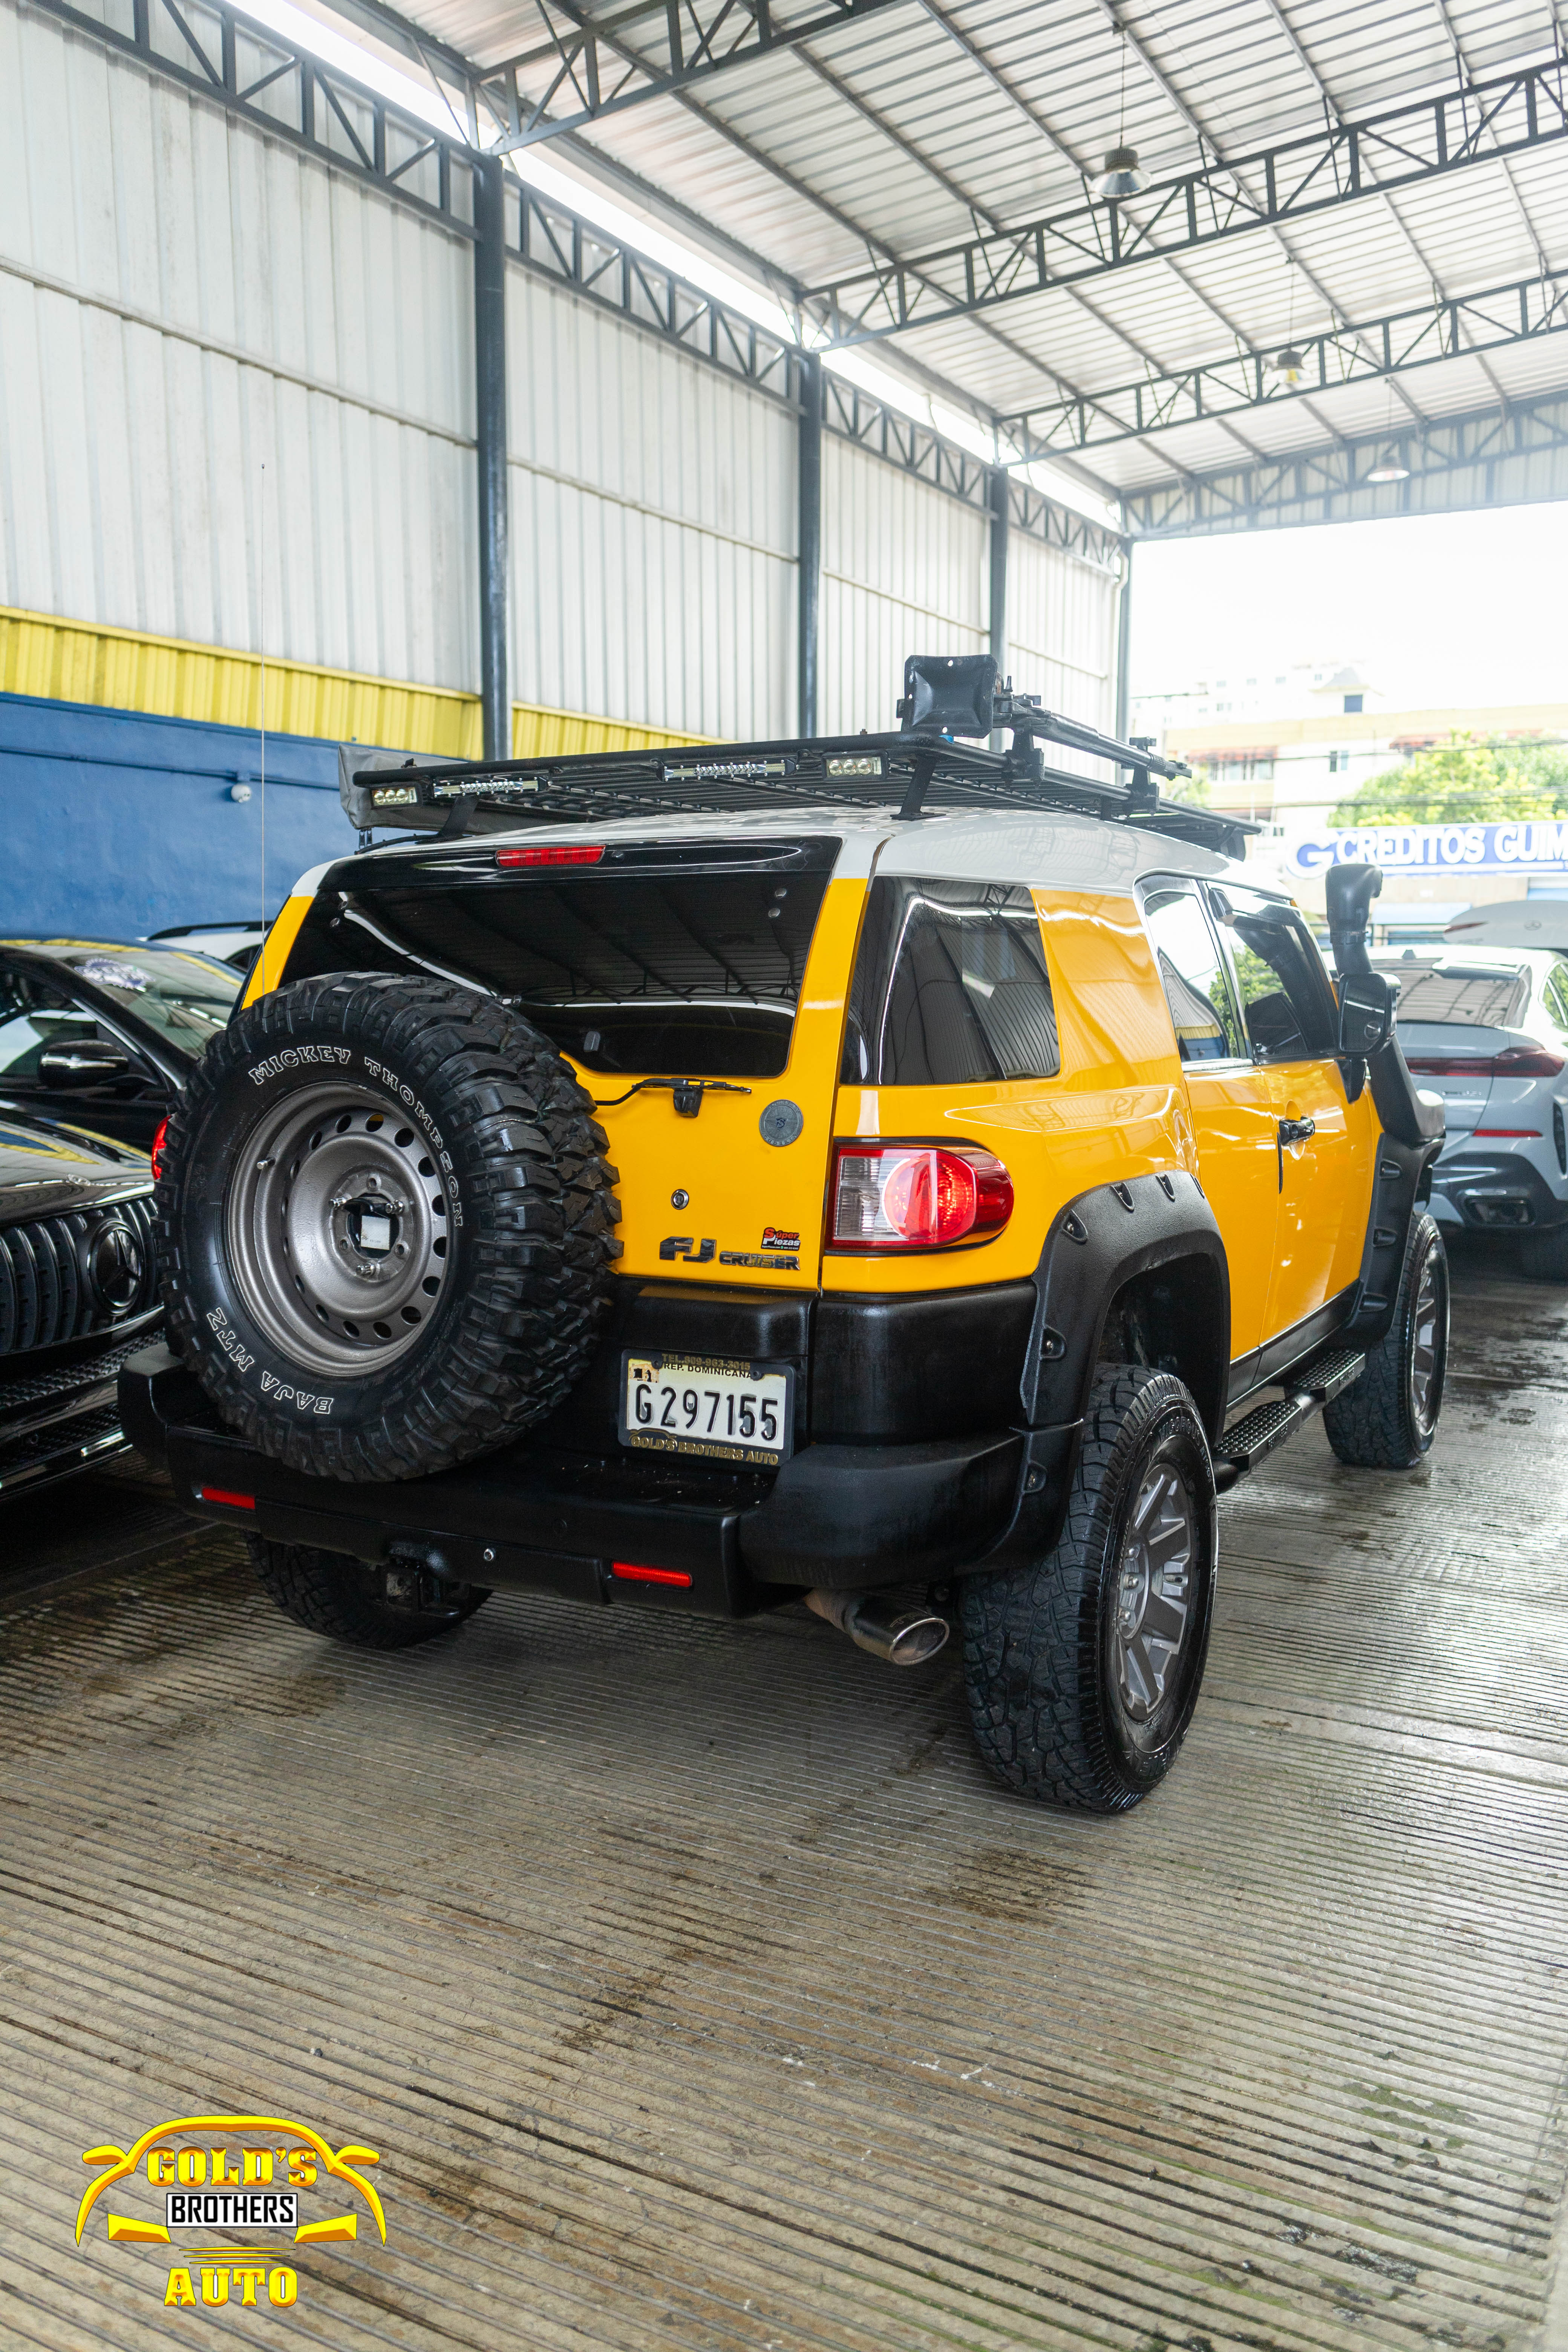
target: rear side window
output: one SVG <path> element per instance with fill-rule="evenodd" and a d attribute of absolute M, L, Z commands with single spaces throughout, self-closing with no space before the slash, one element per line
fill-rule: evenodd
<path fill-rule="evenodd" d="M 1408 975 L 1398 966 L 1384 965 L 1383 970 L 1401 982 L 1396 1015 L 1401 1022 L 1467 1026 L 1504 1027 L 1514 1025 L 1523 1014 L 1529 999 L 1529 973 L 1516 969 L 1488 969 L 1455 964 L 1440 964 Z"/>
<path fill-rule="evenodd" d="M 1194 887 L 1188 884 L 1156 885 L 1144 894 L 1144 913 L 1182 1060 L 1186 1063 L 1238 1059 L 1245 1055 L 1237 1011 L 1215 934 Z"/>
<path fill-rule="evenodd" d="M 868 898 L 847 1023 L 844 1081 L 872 1085 L 949 1085 L 1055 1076 L 1060 1066 L 1055 1010 L 1038 915 L 1026 888 L 889 877 L 874 881 Z"/>

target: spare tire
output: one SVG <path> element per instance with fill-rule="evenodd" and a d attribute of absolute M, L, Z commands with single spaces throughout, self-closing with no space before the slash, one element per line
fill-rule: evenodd
<path fill-rule="evenodd" d="M 178 1350 L 228 1423 L 261 1451 L 302 1471 L 353 1482 L 411 1479 L 503 1445 L 561 1402 L 584 1369 L 607 1314 L 617 1207 L 591 1100 L 545 1036 L 498 1001 L 439 980 L 341 973 L 302 982 L 261 997 L 213 1042 L 170 1119 L 155 1196 L 170 1329 Z"/>

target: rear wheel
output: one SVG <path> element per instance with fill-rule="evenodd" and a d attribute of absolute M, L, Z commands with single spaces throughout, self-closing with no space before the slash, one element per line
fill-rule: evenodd
<path fill-rule="evenodd" d="M 1195 1706 L 1206 1653 L 1217 1553 L 1217 1515 L 1212 1464 L 1199 1412 L 1188 1390 L 1173 1375 L 1119 1365 L 1102 1370 L 1093 1387 L 1063 1533 L 1053 1552 L 1032 1567 L 960 1580 L 966 1689 L 975 1741 L 991 1772 L 1011 1789 L 1066 1808 L 1113 1813 L 1136 1805 L 1171 1769 Z"/>
<path fill-rule="evenodd" d="M 1353 1384 L 1326 1406 L 1322 1421 L 1332 1451 L 1347 1465 L 1399 1469 L 1414 1467 L 1432 1446 L 1441 1409 L 1448 1344 L 1449 1295 L 1447 1255 L 1438 1229 L 1432 1216 L 1422 1212 L 1412 1219 L 1393 1320 L 1384 1339 L 1368 1352 L 1365 1369 Z"/>
<path fill-rule="evenodd" d="M 346 1554 L 252 1537 L 246 1538 L 253 1565 L 264 1590 L 285 1613 L 311 1632 L 363 1648 L 390 1650 L 422 1643 L 467 1621 L 489 1595 L 485 1589 L 453 1583 L 437 1585 L 422 1568 L 375 1569 Z"/>

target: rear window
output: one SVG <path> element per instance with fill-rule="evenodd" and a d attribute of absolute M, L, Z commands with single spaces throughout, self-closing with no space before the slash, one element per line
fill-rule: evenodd
<path fill-rule="evenodd" d="M 612 1074 L 771 1077 L 785 1069 L 798 996 L 818 915 L 839 845 L 821 840 L 778 852 L 764 864 L 706 871 L 695 859 L 640 862 L 637 868 L 468 876 L 448 885 L 438 872 L 345 895 L 325 968 L 417 968 L 457 974 L 505 999 L 586 1067 Z M 326 916 L 319 901 L 301 957 L 290 957 L 290 980 L 317 966 Z"/>
<path fill-rule="evenodd" d="M 963 1084 L 1057 1076 L 1059 1055 L 1052 992 L 1038 917 L 1029 891 L 1016 887 L 882 877 L 870 889 L 849 1005 L 843 1070 L 845 1082 L 876 1085 Z"/>
<path fill-rule="evenodd" d="M 1420 971 L 1388 962 L 1379 967 L 1387 977 L 1401 983 L 1396 1015 L 1401 1023 L 1502 1027 L 1513 1025 L 1527 1009 L 1530 989 L 1528 971 L 1440 964 Z"/>

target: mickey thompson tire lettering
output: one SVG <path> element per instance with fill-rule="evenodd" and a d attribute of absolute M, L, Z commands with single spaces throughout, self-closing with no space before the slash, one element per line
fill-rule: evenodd
<path fill-rule="evenodd" d="M 338 973 L 275 991 L 247 1010 L 212 1045 L 170 1119 L 155 1205 L 171 1340 L 228 1423 L 260 1450 L 300 1471 L 355 1483 L 417 1477 L 504 1445 L 561 1402 L 584 1370 L 606 1316 L 619 1212 L 591 1102 L 545 1037 L 496 1000 L 438 980 Z M 328 1283 L 365 1278 L 365 1364 L 357 1361 L 357 1326 L 315 1305 L 323 1330 L 316 1339 L 297 1218 L 322 1138 L 342 1158 L 348 1180 L 321 1186 L 318 1240 Z M 416 1301 L 378 1351 L 370 1336 L 378 1268 L 394 1265 L 386 1237 L 416 1229 L 379 1213 L 391 1205 L 424 1215 L 432 1276 L 403 1294 Z M 350 1089 L 341 1125 L 328 1118 L 279 1164 L 264 1157 L 263 1139 L 308 1128 L 322 1089 Z M 236 1245 L 242 1234 L 261 1235 L 261 1263 L 283 1306 L 255 1277 L 256 1243 Z M 349 1213 L 353 1238 L 346 1240 L 342 1196 L 372 1189 Z M 419 1172 L 399 1198 L 398 1167 Z"/>

